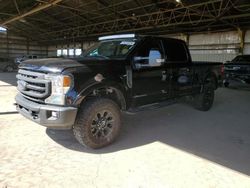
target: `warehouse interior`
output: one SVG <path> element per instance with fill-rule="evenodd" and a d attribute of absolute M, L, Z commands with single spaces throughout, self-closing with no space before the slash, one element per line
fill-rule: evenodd
<path fill-rule="evenodd" d="M 249 4 L 247 0 L 231 0 L 227 1 L 219 0 L 201 1 L 171 0 L 138 0 L 134 1 L 130 0 L 118 1 L 97 0 L 85 1 L 80 0 L 46 1 L 37 0 L 17 1 L 19 0 L 7 1 L 1 0 L 0 13 L 0 25 L 8 30 L 0 32 L 1 42 L 0 55 L 14 58 L 26 54 L 33 54 L 42 57 L 53 57 L 62 55 L 67 57 L 79 55 L 96 41 L 99 36 L 112 34 L 127 33 L 136 33 L 146 35 L 158 35 L 179 38 L 185 40 L 189 46 L 194 60 L 226 61 L 230 60 L 238 54 L 246 54 L 250 52 L 249 10 Z"/>
<path fill-rule="evenodd" d="M 207 112 L 196 111 L 189 103 L 177 103 L 168 107 L 135 113 L 122 113 L 122 133 L 116 142 L 106 148 L 95 150 L 83 147 L 75 139 L 72 131 L 56 130 L 51 130 L 25 118 L 17 112 L 15 98 L 18 92 L 17 83 L 18 66 L 20 58 L 33 59 L 55 58 L 72 59 L 82 56 L 86 50 L 98 42 L 99 37 L 112 35 L 131 34 L 159 36 L 180 39 L 186 42 L 193 61 L 214 63 L 223 63 L 220 70 L 224 77 L 224 65 L 239 55 L 250 55 L 250 0 L 245 0 L 0 0 L 0 177 L 0 187 L 78 187 L 123 188 L 132 187 L 159 188 L 168 187 L 179 188 L 183 187 L 206 188 L 244 187 L 249 188 L 250 184 L 250 128 L 249 123 L 250 85 L 243 81 L 236 82 L 228 87 L 222 84 L 216 91 L 213 107 Z M 1 69 L 6 63 L 16 64 L 14 69 Z"/>

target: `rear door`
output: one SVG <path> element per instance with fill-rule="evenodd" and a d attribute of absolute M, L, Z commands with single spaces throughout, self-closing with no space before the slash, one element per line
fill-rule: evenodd
<path fill-rule="evenodd" d="M 142 44 L 135 53 L 132 58 L 133 60 L 133 87 L 132 89 L 134 106 L 140 106 L 153 103 L 159 102 L 165 100 L 169 95 L 170 80 L 168 79 L 165 64 L 165 55 L 163 50 L 162 41 L 156 38 L 147 38 Z"/>
<path fill-rule="evenodd" d="M 185 42 L 184 42 L 180 40 L 164 39 L 164 48 L 166 56 L 166 60 L 167 68 L 168 66 L 171 70 L 171 96 L 176 97 L 180 96 L 184 96 L 192 93 L 193 77 L 193 69 L 189 52 L 186 46 Z"/>

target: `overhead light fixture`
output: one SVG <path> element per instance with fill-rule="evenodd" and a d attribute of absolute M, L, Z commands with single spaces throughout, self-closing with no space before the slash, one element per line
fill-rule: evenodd
<path fill-rule="evenodd" d="M 174 0 L 178 3 L 181 3 L 181 0 Z"/>
<path fill-rule="evenodd" d="M 135 38 L 135 34 L 123 34 L 119 35 L 113 35 L 107 36 L 99 37 L 99 41 L 103 40 L 118 39 L 133 38 Z"/>

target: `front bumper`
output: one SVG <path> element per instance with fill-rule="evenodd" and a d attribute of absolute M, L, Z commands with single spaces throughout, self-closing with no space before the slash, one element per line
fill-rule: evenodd
<path fill-rule="evenodd" d="M 75 120 L 77 113 L 77 108 L 73 107 L 67 107 L 57 106 L 47 105 L 36 103 L 26 99 L 20 94 L 18 94 L 15 99 L 16 101 L 16 105 L 17 111 L 25 117 L 39 124 L 52 129 L 71 129 L 75 121 Z"/>
<path fill-rule="evenodd" d="M 243 74 L 228 72 L 226 72 L 225 75 L 225 79 L 226 81 L 233 80 L 239 81 L 246 80 L 250 80 L 250 74 Z"/>

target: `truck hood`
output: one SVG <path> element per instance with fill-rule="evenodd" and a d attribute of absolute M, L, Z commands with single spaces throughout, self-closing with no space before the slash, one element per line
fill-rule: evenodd
<path fill-rule="evenodd" d="M 242 62 L 230 62 L 223 65 L 228 66 L 241 65 L 245 65 L 250 66 L 250 62 L 246 62 L 240 61 Z"/>
<path fill-rule="evenodd" d="M 37 59 L 27 60 L 23 62 L 19 65 L 19 68 L 29 70 L 40 72 L 53 73 L 60 73 L 69 68 L 85 69 L 94 71 L 99 71 L 104 69 L 110 67 L 111 64 L 121 64 L 117 62 L 124 62 L 121 60 L 111 60 L 96 58 L 90 58 L 72 59 L 52 58 L 49 58 L 45 59 Z"/>
<path fill-rule="evenodd" d="M 40 72 L 49 72 L 56 73 L 61 72 L 65 69 L 71 67 L 76 67 L 83 66 L 76 61 L 70 59 L 54 58 L 48 58 L 46 59 L 35 59 L 23 61 L 19 66 L 19 68 L 29 70 Z"/>

